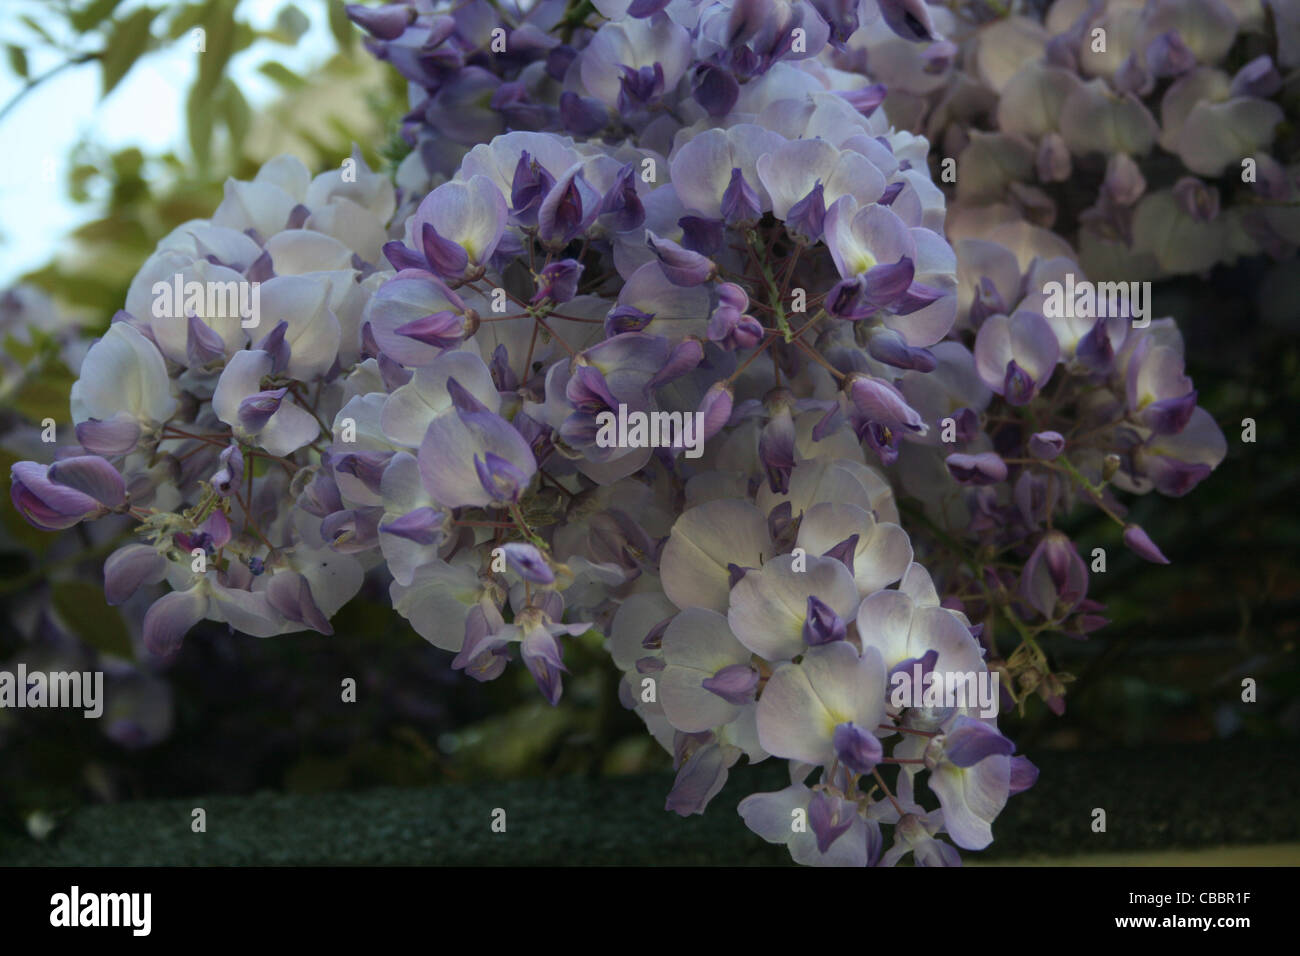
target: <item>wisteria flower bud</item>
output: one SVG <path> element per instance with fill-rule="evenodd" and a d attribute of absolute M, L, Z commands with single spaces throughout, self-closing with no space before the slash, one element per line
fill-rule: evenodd
<path fill-rule="evenodd" d="M 760 212 L 760 203 L 758 194 L 746 180 L 741 168 L 733 168 L 729 182 L 723 193 L 721 203 L 721 213 L 728 224 L 756 220 Z"/>
<path fill-rule="evenodd" d="M 1020 578 L 1020 596 L 1049 620 L 1058 618 L 1072 609 L 1087 596 L 1088 571 L 1076 547 L 1064 533 L 1053 530 L 1044 535 L 1027 560 Z"/>
<path fill-rule="evenodd" d="M 1173 186 L 1173 195 L 1181 210 L 1197 222 L 1212 222 L 1217 218 L 1220 208 L 1220 198 L 1218 189 L 1205 183 L 1196 177 L 1184 176 Z"/>
<path fill-rule="evenodd" d="M 1122 206 L 1133 205 L 1142 196 L 1146 189 L 1146 182 L 1136 162 L 1128 155 L 1120 153 L 1111 157 L 1108 163 L 1104 187 L 1115 202 Z"/>
<path fill-rule="evenodd" d="M 645 234 L 646 242 L 658 260 L 666 276 L 674 285 L 688 287 L 699 285 L 708 280 L 714 275 L 716 267 L 708 258 L 696 252 L 693 252 L 670 240 L 658 237 L 648 229 Z"/>
<path fill-rule="evenodd" d="M 702 681 L 702 687 L 731 704 L 741 706 L 752 700 L 759 680 L 759 673 L 747 664 L 735 664 L 722 668 L 715 675 Z"/>
<path fill-rule="evenodd" d="M 1046 461 L 1054 460 L 1065 450 L 1066 440 L 1058 431 L 1043 431 L 1031 435 L 1028 441 L 1028 450 L 1033 457 Z"/>
<path fill-rule="evenodd" d="M 523 579 L 532 583 L 544 585 L 554 583 L 555 575 L 548 563 L 534 545 L 513 541 L 502 546 L 507 565 Z"/>
<path fill-rule="evenodd" d="M 945 463 L 951 475 L 959 484 L 982 485 L 996 484 L 1006 480 L 1008 473 L 1007 466 L 1000 456 L 991 452 L 976 454 L 954 453 L 947 456 Z"/>
<path fill-rule="evenodd" d="M 578 284 L 584 267 L 574 259 L 564 259 L 544 267 L 539 275 L 537 291 L 531 302 L 537 303 L 549 298 L 554 304 L 562 304 L 569 301 L 576 295 Z"/>
<path fill-rule="evenodd" d="M 1148 44 L 1145 52 L 1146 60 L 1152 73 L 1157 77 L 1168 77 L 1181 75 L 1196 66 L 1196 56 L 1187 46 L 1179 32 L 1175 30 L 1160 34 Z"/>
<path fill-rule="evenodd" d="M 881 742 L 870 729 L 856 726 L 851 721 L 837 725 L 833 735 L 833 744 L 837 757 L 843 765 L 853 772 L 860 774 L 870 773 L 879 763 L 883 756 L 883 750 Z"/>
<path fill-rule="evenodd" d="M 705 110 L 710 116 L 724 116 L 732 110 L 739 96 L 741 86 L 731 71 L 713 64 L 705 63 L 697 69 L 693 83 L 693 97 Z"/>
<path fill-rule="evenodd" d="M 1282 86 L 1282 79 L 1269 54 L 1264 54 L 1243 65 L 1233 78 L 1229 93 L 1231 97 L 1246 96 L 1268 99 L 1278 93 Z"/>
<path fill-rule="evenodd" d="M 1146 561 L 1158 564 L 1166 564 L 1170 563 L 1147 533 L 1140 526 L 1133 524 L 1127 524 L 1123 533 L 1123 540 L 1128 547 Z"/>
<path fill-rule="evenodd" d="M 1046 183 L 1055 183 L 1067 181 L 1071 175 L 1072 165 L 1069 149 L 1059 132 L 1051 132 L 1044 136 L 1040 142 L 1036 162 L 1037 177 L 1040 181 Z"/>
<path fill-rule="evenodd" d="M 847 627 L 846 622 L 828 605 L 813 594 L 807 597 L 807 611 L 802 635 L 805 642 L 811 646 L 815 646 L 845 639 Z"/>
<path fill-rule="evenodd" d="M 730 385 L 725 380 L 714 383 L 707 391 L 698 410 L 703 416 L 703 439 L 708 440 L 718 433 L 731 418 L 734 401 L 734 393 Z"/>
<path fill-rule="evenodd" d="M 400 36 L 416 18 L 416 8 L 404 3 L 394 3 L 376 7 L 359 4 L 347 4 L 344 9 L 348 17 L 376 38 L 383 40 L 393 40 Z"/>

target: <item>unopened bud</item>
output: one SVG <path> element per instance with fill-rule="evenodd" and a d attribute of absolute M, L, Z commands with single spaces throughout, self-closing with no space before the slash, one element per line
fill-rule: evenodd
<path fill-rule="evenodd" d="M 1110 453 L 1105 456 L 1103 460 L 1102 471 L 1102 483 L 1109 482 L 1117 472 L 1121 463 L 1120 456 L 1114 453 Z"/>

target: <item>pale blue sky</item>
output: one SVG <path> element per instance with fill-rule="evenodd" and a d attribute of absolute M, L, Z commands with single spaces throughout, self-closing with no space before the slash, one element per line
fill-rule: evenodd
<path fill-rule="evenodd" d="M 196 69 L 196 58 L 184 37 L 140 60 L 108 98 L 100 101 L 101 73 L 97 62 L 67 69 L 26 96 L 0 123 L 0 139 L 6 150 L 0 169 L 0 290 L 8 286 L 21 274 L 48 263 L 67 233 L 93 214 L 93 207 L 77 207 L 66 198 L 64 186 L 69 151 L 83 134 L 112 150 L 135 145 L 147 153 L 173 149 L 185 157 L 184 99 Z M 259 63 L 274 58 L 300 73 L 321 62 L 336 48 L 319 3 L 305 0 L 298 6 L 311 20 L 311 28 L 294 48 L 260 41 L 234 58 L 229 69 L 253 109 L 276 96 L 277 87 L 255 70 Z M 240 14 L 258 28 L 270 29 L 285 0 L 243 0 Z M 0 45 L 27 35 L 10 4 L 0 2 Z M 22 85 L 5 67 L 0 70 L 0 104 L 7 103 Z M 38 76 L 61 61 L 31 54 L 30 73 Z M 119 12 L 143 4 L 127 0 Z M 47 163 L 52 161 L 54 174 L 50 178 Z"/>

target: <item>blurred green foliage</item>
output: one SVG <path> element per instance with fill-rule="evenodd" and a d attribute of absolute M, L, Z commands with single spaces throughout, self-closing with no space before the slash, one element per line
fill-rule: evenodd
<path fill-rule="evenodd" d="M 79 143 L 73 153 L 66 186 L 70 199 L 88 207 L 87 221 L 69 237 L 68 249 L 53 262 L 23 277 L 96 326 L 104 325 L 123 301 L 131 276 L 164 235 L 189 219 L 209 217 L 220 201 L 226 177 L 250 178 L 268 157 L 291 151 L 315 170 L 339 164 L 357 143 L 373 168 L 385 168 L 382 146 L 404 109 L 404 91 L 397 77 L 363 53 L 340 0 L 319 0 L 304 7 L 287 1 L 279 10 L 270 28 L 256 28 L 248 21 L 251 4 L 240 0 L 208 0 L 148 6 L 125 0 L 5 0 L 23 39 L 6 45 L 8 68 L 25 84 L 10 102 L 0 106 L 0 131 L 7 112 L 33 90 L 66 69 L 96 63 L 102 73 L 101 97 L 107 97 L 136 66 L 161 50 L 181 46 L 193 54 L 197 68 L 185 96 L 185 153 L 170 151 L 151 156 L 132 146 L 111 152 L 92 140 Z M 298 74 L 274 57 L 275 47 L 294 47 L 310 29 L 314 18 L 328 22 L 336 48 L 308 78 Z M 254 58 L 256 71 L 280 89 L 280 100 L 254 111 L 231 73 L 231 62 L 245 53 Z M 56 64 L 33 76 L 29 64 L 39 61 Z"/>

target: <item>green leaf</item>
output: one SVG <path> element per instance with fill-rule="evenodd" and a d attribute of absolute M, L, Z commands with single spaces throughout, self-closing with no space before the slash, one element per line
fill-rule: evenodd
<path fill-rule="evenodd" d="M 251 124 L 251 111 L 247 102 L 235 83 L 228 79 L 223 83 L 220 101 L 220 113 L 229 134 L 229 145 L 232 165 L 237 165 L 243 150 L 244 142 Z"/>
<path fill-rule="evenodd" d="M 48 418 L 58 422 L 66 422 L 69 417 L 69 394 L 75 379 L 64 367 L 43 368 L 39 374 L 28 377 L 10 401 L 13 407 L 30 422 L 39 423 Z"/>
<path fill-rule="evenodd" d="M 24 14 L 19 17 L 21 22 L 40 36 L 46 42 L 52 45 L 57 45 L 51 34 L 32 16 Z"/>
<path fill-rule="evenodd" d="M 356 42 L 356 30 L 352 22 L 347 17 L 343 0 L 325 0 L 328 8 L 329 26 L 338 43 L 340 50 L 346 53 L 351 53 Z"/>
<path fill-rule="evenodd" d="M 192 3 L 176 8 L 168 22 L 166 33 L 167 39 L 176 40 L 202 24 L 210 6 L 210 3 Z"/>
<path fill-rule="evenodd" d="M 117 609 L 106 604 L 101 585 L 83 580 L 56 581 L 52 588 L 52 604 L 69 629 L 84 642 L 100 652 L 132 660 L 134 656 L 128 631 Z"/>
<path fill-rule="evenodd" d="M 111 16 L 122 0 L 91 0 L 93 1 L 68 16 L 69 23 L 77 32 L 84 33 L 94 29 Z"/>
<path fill-rule="evenodd" d="M 191 95 L 206 98 L 214 94 L 224 74 L 226 66 L 236 49 L 236 38 L 237 24 L 235 18 L 237 0 L 210 0 L 205 14 L 204 25 L 206 32 L 206 49 L 198 55 L 198 74 Z"/>
<path fill-rule="evenodd" d="M 186 110 L 188 138 L 195 161 L 201 171 L 205 171 L 210 164 L 212 129 L 215 113 L 211 97 L 202 91 L 197 82 L 188 94 Z"/>
<path fill-rule="evenodd" d="M 107 96 L 123 78 L 135 63 L 148 49 L 152 39 L 150 27 L 158 11 L 147 7 L 135 11 L 123 20 L 114 23 L 101 56 L 103 87 L 103 96 Z"/>
<path fill-rule="evenodd" d="M 291 45 L 295 43 L 310 29 L 310 20 L 294 4 L 288 4 L 279 10 L 275 23 L 276 32 L 284 34 Z"/>
<path fill-rule="evenodd" d="M 25 364 L 29 363 L 37 357 L 39 350 L 34 344 L 21 342 L 10 333 L 5 336 L 3 348 L 4 353 L 19 362 Z"/>
<path fill-rule="evenodd" d="M 139 174 L 144 164 L 144 155 L 137 147 L 129 147 L 114 153 L 111 157 L 111 162 L 115 173 L 119 178 Z"/>
<path fill-rule="evenodd" d="M 288 90 L 295 90 L 303 88 L 307 83 L 303 78 L 279 62 L 269 61 L 258 66 L 258 70 L 282 88 Z"/>
<path fill-rule="evenodd" d="M 31 283 L 71 305 L 81 305 L 90 307 L 102 313 L 106 321 L 121 304 L 127 290 L 129 278 L 113 281 L 93 276 L 83 270 L 64 271 L 52 264 L 22 276 L 22 281 Z"/>
<path fill-rule="evenodd" d="M 19 46 L 12 44 L 7 44 L 6 51 L 8 56 L 10 67 L 17 76 L 24 80 L 29 78 L 29 70 L 27 58 L 25 51 Z"/>
<path fill-rule="evenodd" d="M 103 242 L 150 251 L 154 244 L 143 225 L 136 219 L 120 215 L 111 215 L 88 223 L 77 228 L 72 234 L 74 238 L 88 242 Z"/>

